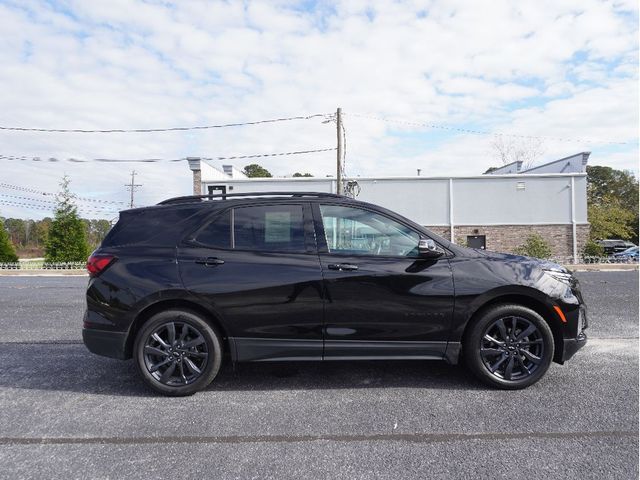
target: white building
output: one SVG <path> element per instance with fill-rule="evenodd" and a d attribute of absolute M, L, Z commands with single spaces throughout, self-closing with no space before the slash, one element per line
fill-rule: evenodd
<path fill-rule="evenodd" d="M 447 177 L 360 177 L 349 179 L 357 199 L 381 205 L 405 216 L 458 243 L 465 243 L 475 247 L 508 252 L 523 244 L 530 233 L 538 233 L 546 239 L 556 257 L 572 257 L 577 260 L 588 238 L 589 228 L 587 217 L 587 181 L 585 169 L 589 154 L 585 152 L 522 171 L 518 162 L 500 168 L 486 175 Z M 194 194 L 238 193 L 283 191 L 336 192 L 336 178 L 249 178 L 230 165 L 223 165 L 221 170 L 200 159 L 189 158 L 189 167 L 193 171 Z"/>

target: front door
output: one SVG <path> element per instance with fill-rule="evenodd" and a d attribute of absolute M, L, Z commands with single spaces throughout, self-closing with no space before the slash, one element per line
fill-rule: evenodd
<path fill-rule="evenodd" d="M 418 252 L 419 233 L 407 225 L 375 211 L 336 204 L 313 205 L 319 253 L 326 291 L 325 318 L 325 341 L 324 358 L 331 359 L 352 357 L 373 358 L 442 358 L 445 350 L 453 312 L 453 283 L 451 270 L 446 256 L 436 259 L 420 258 Z"/>
<path fill-rule="evenodd" d="M 264 361 L 268 360 L 321 359 L 323 346 L 322 335 L 323 307 L 321 270 L 316 250 L 311 213 L 307 203 L 290 204 L 243 206 L 226 210 L 207 222 L 178 248 L 179 268 L 185 287 L 217 314 L 228 335 L 234 358 L 240 361 Z"/>

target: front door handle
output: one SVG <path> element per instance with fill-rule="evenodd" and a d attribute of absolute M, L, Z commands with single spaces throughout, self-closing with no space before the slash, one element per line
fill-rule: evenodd
<path fill-rule="evenodd" d="M 343 263 L 339 264 L 330 264 L 328 265 L 328 269 L 332 270 L 345 271 L 354 271 L 358 270 L 358 266 L 353 264 Z"/>
<path fill-rule="evenodd" d="M 226 262 L 216 257 L 206 257 L 204 258 L 199 258 L 195 260 L 195 263 L 204 265 L 208 267 L 211 267 L 224 264 Z"/>

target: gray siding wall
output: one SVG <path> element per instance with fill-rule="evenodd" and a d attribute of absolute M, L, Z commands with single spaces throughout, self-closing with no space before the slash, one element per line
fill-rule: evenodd
<path fill-rule="evenodd" d="M 587 224 L 586 174 L 562 175 L 519 175 L 444 178 L 413 177 L 397 178 L 356 178 L 362 191 L 357 199 L 381 205 L 410 218 L 420 224 L 433 226 L 450 224 L 450 197 L 449 186 L 451 181 L 453 204 L 453 222 L 454 226 L 475 225 L 528 225 L 571 224 L 571 177 L 575 180 L 575 220 L 577 224 Z M 233 180 L 204 182 L 206 192 L 206 185 L 221 185 L 234 186 L 230 192 L 239 193 L 266 191 L 304 191 L 335 192 L 335 179 L 313 179 L 263 179 Z"/>

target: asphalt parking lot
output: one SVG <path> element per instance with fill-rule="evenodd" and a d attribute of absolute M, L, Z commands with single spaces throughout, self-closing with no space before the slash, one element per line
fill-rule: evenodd
<path fill-rule="evenodd" d="M 554 364 L 544 379 L 527 390 L 511 392 L 492 390 L 478 384 L 463 368 L 440 363 L 383 362 L 243 365 L 235 372 L 227 365 L 210 389 L 188 398 L 162 398 L 147 391 L 135 375 L 133 364 L 91 355 L 80 342 L 85 277 L 0 277 L 0 478 L 115 478 L 138 477 L 159 478 L 390 478 L 499 478 L 626 479 L 638 477 L 638 272 L 587 272 L 579 274 L 589 311 L 589 344 L 564 366 Z"/>

